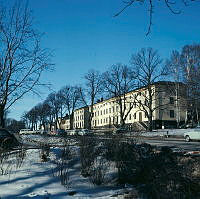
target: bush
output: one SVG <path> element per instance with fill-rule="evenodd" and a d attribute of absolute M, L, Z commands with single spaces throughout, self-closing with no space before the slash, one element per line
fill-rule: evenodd
<path fill-rule="evenodd" d="M 108 170 L 109 166 L 109 162 L 101 156 L 99 156 L 92 162 L 94 163 L 90 166 L 89 170 L 90 174 L 90 177 L 89 178 L 92 183 L 96 185 L 100 185 L 105 183 L 105 179 L 106 173 Z"/>
<path fill-rule="evenodd" d="M 173 153 L 168 147 L 163 147 L 160 153 L 154 153 L 149 157 L 145 159 L 140 159 L 143 161 L 138 162 L 139 166 L 136 173 L 135 178 L 135 183 L 139 185 L 144 185 L 140 187 L 140 192 L 147 195 L 149 199 L 175 199 L 179 198 L 183 199 L 190 198 L 195 198 L 197 188 L 198 184 L 194 183 L 191 179 L 184 176 L 184 168 L 178 163 L 177 154 Z"/>
<path fill-rule="evenodd" d="M 95 138 L 85 137 L 87 136 L 81 136 L 80 141 L 80 154 L 81 168 L 81 172 L 82 176 L 86 177 L 90 176 L 90 168 L 93 163 L 96 156 L 96 146 L 97 142 Z"/>

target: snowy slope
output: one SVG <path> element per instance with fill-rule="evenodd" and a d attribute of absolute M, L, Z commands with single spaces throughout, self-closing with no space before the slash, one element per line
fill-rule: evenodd
<path fill-rule="evenodd" d="M 95 186 L 89 182 L 88 178 L 83 178 L 80 174 L 80 165 L 79 161 L 75 161 L 75 163 L 69 170 L 69 180 L 66 186 L 61 185 L 60 178 L 53 174 L 53 172 L 56 168 L 56 162 L 60 160 L 58 160 L 58 155 L 61 149 L 59 148 L 51 148 L 49 158 L 47 162 L 43 162 L 40 155 L 41 153 L 41 149 L 28 149 L 24 155 L 24 160 L 22 154 L 11 155 L 8 159 L 6 158 L 5 162 L 0 165 L 0 170 L 8 174 L 0 175 L 0 198 L 3 199 L 27 199 L 31 198 L 36 199 L 53 199 L 88 198 L 114 198 L 123 198 L 123 196 L 117 193 L 123 193 L 125 190 L 118 187 L 108 186 Z M 75 194 L 71 197 L 70 194 Z M 116 195 L 115 197 L 112 195 Z"/>

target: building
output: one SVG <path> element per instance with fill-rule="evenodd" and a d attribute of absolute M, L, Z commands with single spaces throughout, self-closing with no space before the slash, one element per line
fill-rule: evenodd
<path fill-rule="evenodd" d="M 152 123 L 154 129 L 169 128 L 175 127 L 179 124 L 184 123 L 186 116 L 187 111 L 186 100 L 186 88 L 184 84 L 179 82 L 180 83 L 161 81 L 153 84 L 148 87 L 142 87 L 129 92 L 122 98 L 121 97 L 122 102 L 121 107 L 119 101 L 119 96 L 104 100 L 101 100 L 94 104 L 93 109 L 93 115 L 92 119 L 91 128 L 111 128 L 114 126 L 119 126 L 121 122 L 121 118 L 120 113 L 124 112 L 123 113 L 125 120 L 125 125 L 131 129 L 139 128 L 140 129 L 146 129 L 149 121 L 150 107 L 152 111 Z M 73 128 L 89 128 L 89 113 L 92 107 L 83 107 L 74 111 L 74 115 Z"/>
<path fill-rule="evenodd" d="M 76 129 L 80 129 L 89 128 L 89 107 L 86 106 L 75 110 L 74 112 L 73 123 L 73 128 Z"/>
<path fill-rule="evenodd" d="M 69 115 L 66 115 L 63 119 L 62 117 L 62 121 L 59 117 L 60 127 L 60 128 L 65 130 L 70 129 L 70 119 Z"/>

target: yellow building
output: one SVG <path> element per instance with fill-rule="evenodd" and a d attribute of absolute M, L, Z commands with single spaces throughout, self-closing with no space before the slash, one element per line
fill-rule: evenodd
<path fill-rule="evenodd" d="M 75 110 L 74 112 L 73 127 L 75 129 L 79 129 L 88 128 L 89 112 L 89 108 L 86 106 Z"/>
<path fill-rule="evenodd" d="M 132 129 L 136 128 L 145 129 L 148 125 L 148 121 L 149 107 L 151 107 L 152 113 L 152 120 L 154 129 L 167 128 L 177 127 L 177 123 L 181 124 L 185 121 L 187 109 L 186 102 L 186 86 L 182 83 L 177 83 L 171 82 L 161 81 L 153 84 L 149 87 L 143 87 L 126 93 L 124 97 L 119 96 L 104 100 L 102 99 L 93 105 L 93 115 L 92 119 L 91 128 L 111 128 L 114 126 L 119 126 L 121 121 L 120 111 L 122 110 L 125 120 L 125 125 Z M 89 111 L 91 111 L 91 107 L 82 107 L 74 111 L 73 128 L 89 128 Z M 120 105 L 119 100 L 120 97 L 123 103 L 120 109 Z"/>

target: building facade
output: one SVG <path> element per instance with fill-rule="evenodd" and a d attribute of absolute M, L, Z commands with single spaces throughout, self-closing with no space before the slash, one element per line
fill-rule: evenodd
<path fill-rule="evenodd" d="M 186 100 L 186 88 L 183 83 L 167 82 L 158 82 L 153 84 L 148 87 L 144 87 L 128 92 L 121 100 L 121 105 L 119 102 L 119 97 L 115 97 L 108 99 L 99 101 L 99 102 L 94 104 L 93 109 L 91 125 L 92 129 L 99 128 L 111 128 L 114 126 L 119 126 L 121 123 L 122 113 L 125 120 L 125 125 L 133 129 L 137 127 L 143 129 L 147 127 L 149 119 L 149 113 L 151 108 L 152 113 L 153 129 L 169 128 L 173 128 L 185 121 L 187 111 Z M 84 107 L 74 111 L 74 115 L 73 128 L 89 128 L 89 114 L 91 111 L 91 107 Z"/>

